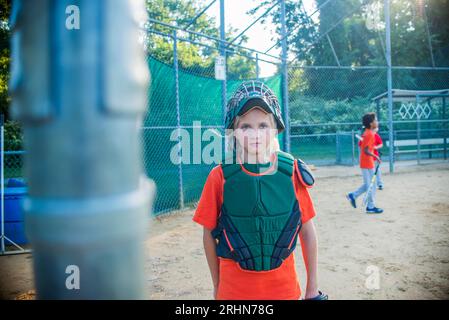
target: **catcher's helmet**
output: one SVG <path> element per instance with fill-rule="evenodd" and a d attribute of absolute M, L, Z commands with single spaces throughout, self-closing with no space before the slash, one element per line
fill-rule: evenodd
<path fill-rule="evenodd" d="M 248 81 L 241 84 L 230 99 L 227 104 L 225 123 L 225 129 L 232 129 L 236 117 L 242 115 L 252 108 L 257 106 L 262 108 L 267 112 L 273 114 L 275 119 L 278 131 L 282 132 L 285 128 L 281 113 L 279 102 L 272 90 L 262 82 L 253 80 L 255 81 Z"/>

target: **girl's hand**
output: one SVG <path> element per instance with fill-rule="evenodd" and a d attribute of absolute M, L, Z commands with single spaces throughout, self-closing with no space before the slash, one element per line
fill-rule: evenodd
<path fill-rule="evenodd" d="M 213 296 L 214 300 L 217 300 L 217 297 L 218 285 L 214 285 L 213 292 Z"/>

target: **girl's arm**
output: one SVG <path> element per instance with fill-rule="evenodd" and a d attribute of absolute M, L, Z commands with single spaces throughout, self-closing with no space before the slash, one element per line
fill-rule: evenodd
<path fill-rule="evenodd" d="M 364 153 L 375 158 L 378 162 L 381 162 L 380 158 L 376 155 L 375 154 L 370 152 L 368 148 L 369 147 L 365 147 L 364 149 Z"/>
<path fill-rule="evenodd" d="M 383 146 L 382 142 L 381 144 L 374 146 L 375 149 L 381 149 Z"/>
<path fill-rule="evenodd" d="M 317 267 L 317 239 L 314 224 L 312 220 L 308 220 L 302 227 L 299 235 L 303 254 L 304 261 L 307 273 L 307 284 L 305 296 L 305 299 L 315 298 L 319 294 L 318 290 Z"/>
<path fill-rule="evenodd" d="M 216 295 L 219 281 L 219 267 L 218 258 L 216 254 L 216 244 L 215 240 L 212 235 L 210 230 L 206 228 L 203 228 L 203 243 L 205 252 L 213 283 L 214 289 L 214 299 L 216 299 Z"/>

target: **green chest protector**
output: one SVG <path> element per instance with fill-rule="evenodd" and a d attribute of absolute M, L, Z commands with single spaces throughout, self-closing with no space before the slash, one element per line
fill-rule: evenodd
<path fill-rule="evenodd" d="M 217 256 L 233 259 L 245 270 L 264 271 L 275 269 L 294 251 L 301 226 L 301 213 L 299 204 L 296 197 L 292 178 L 295 168 L 295 160 L 290 154 L 279 151 L 277 155 L 277 170 L 270 173 L 259 175 L 254 175 L 243 170 L 240 164 L 221 164 L 225 181 L 224 188 L 223 203 L 217 226 L 211 233 L 217 240 Z M 298 159 L 297 166 L 301 176 L 299 181 L 311 186 L 314 182 L 312 176 L 302 161 Z M 248 171 L 255 173 L 260 165 L 254 164 L 245 164 L 244 168 Z"/>

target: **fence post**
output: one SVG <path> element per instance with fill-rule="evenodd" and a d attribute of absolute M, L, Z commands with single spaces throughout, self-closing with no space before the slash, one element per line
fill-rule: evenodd
<path fill-rule="evenodd" d="M 355 164 L 355 143 L 354 138 L 355 140 L 355 133 L 353 128 L 351 131 L 352 153 L 352 166 L 356 165 Z"/>
<path fill-rule="evenodd" d="M 380 99 L 377 99 L 376 102 L 376 115 L 379 122 L 381 122 L 380 113 Z"/>
<path fill-rule="evenodd" d="M 447 157 L 447 139 L 448 123 L 448 119 L 446 119 L 446 101 L 445 97 L 442 97 L 442 106 L 443 110 L 442 114 L 443 120 L 443 128 L 444 146 L 444 158 L 446 161 Z"/>
<path fill-rule="evenodd" d="M 11 110 L 13 117 L 21 122 L 26 146 L 25 177 L 28 183 L 28 194 L 23 201 L 26 234 L 33 248 L 33 260 L 37 297 L 43 299 L 145 299 L 144 243 L 147 233 L 151 203 L 155 187 L 143 174 L 139 129 L 146 106 L 149 75 L 142 46 L 139 42 L 139 22 L 134 10 L 145 12 L 144 1 L 133 3 L 117 1 L 112 4 L 103 0 L 77 2 L 77 7 L 67 1 L 14 1 L 11 18 L 13 34 L 12 38 Z M 76 21 L 76 10 L 84 14 L 81 26 L 69 25 L 66 13 L 70 6 Z"/>
<path fill-rule="evenodd" d="M 5 248 L 4 235 L 5 237 L 4 228 L 4 221 L 5 217 L 4 212 L 4 116 L 2 113 L 0 116 L 0 126 L 1 124 L 0 131 L 0 143 L 1 153 L 0 157 L 1 157 L 0 161 L 1 169 L 0 167 L 1 191 L 1 218 L 0 222 L 1 228 L 0 232 L 1 249 L 0 253 L 2 254 L 5 253 Z"/>
<path fill-rule="evenodd" d="M 178 170 L 178 180 L 179 186 L 178 184 L 179 194 L 179 206 L 181 210 L 184 209 L 184 202 L 183 179 L 183 174 L 182 161 L 184 157 L 183 154 L 181 158 L 182 148 L 180 141 L 181 137 L 181 119 L 180 110 L 179 87 L 179 67 L 177 51 L 177 33 L 175 29 L 173 32 L 173 50 L 174 64 L 175 96 L 176 106 L 177 120 L 178 142 L 178 155 L 179 159 Z"/>
<path fill-rule="evenodd" d="M 419 108 L 420 98 L 418 94 L 416 97 L 416 105 L 417 129 L 417 164 L 419 165 L 421 162 L 421 139 L 421 124 L 420 119 L 421 117 L 421 113 L 419 113 Z"/>
<path fill-rule="evenodd" d="M 222 118 L 223 124 L 225 124 L 226 109 L 227 101 L 227 59 L 225 40 L 226 42 L 225 27 L 225 15 L 224 0 L 220 0 L 220 43 L 219 48 L 220 54 L 223 58 L 224 56 L 225 66 L 225 78 L 222 82 Z M 226 129 L 225 127 L 224 130 Z"/>
<path fill-rule="evenodd" d="M 384 0 L 384 6 L 386 29 L 386 50 L 387 70 L 388 104 L 389 142 L 390 142 L 389 157 L 389 169 L 390 173 L 394 173 L 394 143 L 393 134 L 394 130 L 393 125 L 393 112 L 392 89 L 392 76 L 391 53 L 391 32 L 390 9 L 390 0 Z"/>
<path fill-rule="evenodd" d="M 259 80 L 259 57 L 257 52 L 256 55 L 256 79 Z"/>
<path fill-rule="evenodd" d="M 282 91 L 283 109 L 284 121 L 285 125 L 284 136 L 284 147 L 286 152 L 290 152 L 290 133 L 289 114 L 288 79 L 287 60 L 288 56 L 287 49 L 286 23 L 285 14 L 286 16 L 285 0 L 281 0 L 281 35 L 282 57 L 281 59 L 282 63 Z"/>
<path fill-rule="evenodd" d="M 341 164 L 342 160 L 341 157 L 341 145 L 340 136 L 340 132 L 336 132 L 336 162 L 337 164 Z"/>

